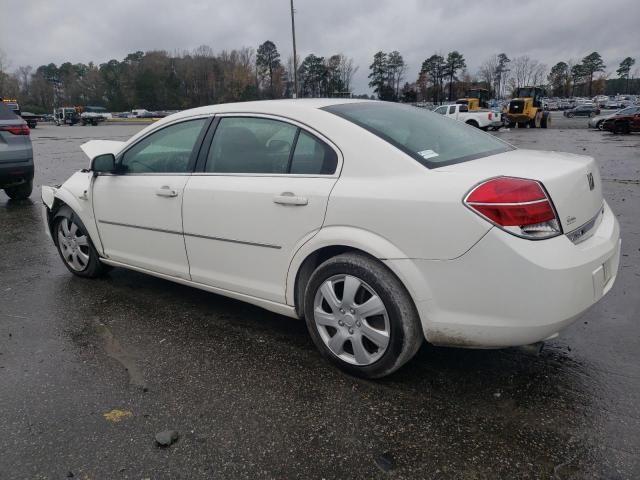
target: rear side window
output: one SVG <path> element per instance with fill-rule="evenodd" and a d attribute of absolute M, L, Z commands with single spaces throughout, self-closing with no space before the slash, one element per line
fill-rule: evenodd
<path fill-rule="evenodd" d="M 426 167 L 431 168 L 467 161 L 512 150 L 511 146 L 488 134 L 459 122 L 416 107 L 387 102 L 356 102 L 329 106 L 322 108 L 365 129 L 393 145 L 409 155 Z"/>
<path fill-rule="evenodd" d="M 338 160 L 335 151 L 327 145 L 306 132 L 300 131 L 292 158 L 290 172 L 292 174 L 305 174 L 310 175 L 333 174 L 336 169 Z"/>
<path fill-rule="evenodd" d="M 205 172 L 218 173 L 261 174 L 290 174 L 311 175 L 334 174 L 338 160 L 334 150 L 314 136 L 291 124 L 282 121 L 264 118 L 248 117 L 223 117 L 217 126 L 208 155 L 205 167 Z"/>
<path fill-rule="evenodd" d="M 262 118 L 238 117 L 226 117 L 221 119 L 216 129 L 207 160 L 205 171 L 219 173 L 232 173 L 281 174 L 287 173 L 290 154 L 297 132 L 297 127 L 284 122 Z"/>

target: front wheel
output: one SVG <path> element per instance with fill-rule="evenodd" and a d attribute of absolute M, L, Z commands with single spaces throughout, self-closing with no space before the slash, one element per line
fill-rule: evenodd
<path fill-rule="evenodd" d="M 422 343 L 423 336 L 417 312 L 408 292 L 391 271 L 377 260 L 361 253 L 345 253 L 329 259 L 319 266 L 312 275 L 306 287 L 304 298 L 304 308 L 307 327 L 314 342 L 323 355 L 343 370 L 351 374 L 366 378 L 379 378 L 394 372 L 414 356 Z"/>
<path fill-rule="evenodd" d="M 602 131 L 603 129 L 603 125 L 604 121 L 603 120 L 599 120 L 601 121 L 597 122 L 596 127 L 597 129 Z"/>
<path fill-rule="evenodd" d="M 549 128 L 551 125 L 551 116 L 549 112 L 544 112 L 541 119 L 540 127 L 544 129 Z"/>
<path fill-rule="evenodd" d="M 32 180 L 16 186 L 5 188 L 5 193 L 13 200 L 23 200 L 29 198 L 32 192 L 33 188 L 33 182 Z"/>
<path fill-rule="evenodd" d="M 59 210 L 55 217 L 52 231 L 57 249 L 65 265 L 70 272 L 76 275 L 87 278 L 95 278 L 100 276 L 108 270 L 107 266 L 101 263 L 97 252 L 90 239 L 84 226 L 81 221 L 71 209 L 65 206 Z"/>

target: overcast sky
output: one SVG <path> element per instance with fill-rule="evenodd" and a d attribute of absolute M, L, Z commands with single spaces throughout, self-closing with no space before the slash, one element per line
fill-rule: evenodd
<path fill-rule="evenodd" d="M 356 93 L 368 91 L 368 66 L 375 51 L 400 51 L 408 65 L 407 80 L 414 81 L 423 59 L 436 52 L 445 54 L 453 49 L 463 53 L 471 74 L 492 54 L 504 52 L 511 57 L 527 55 L 551 66 L 561 60 L 580 59 L 596 49 L 613 75 L 620 61 L 628 55 L 637 59 L 636 68 L 640 65 L 640 0 L 386 0 L 295 0 L 298 55 L 302 58 L 310 52 L 323 57 L 340 52 L 352 57 L 360 68 L 354 79 Z M 2 0 L 2 16 L 0 20 L 0 48 L 4 51 L 11 69 L 24 65 L 36 66 L 52 62 L 59 64 L 66 61 L 102 63 L 113 58 L 121 60 L 130 52 L 163 49 L 170 52 L 191 49 L 203 44 L 209 45 L 216 51 L 244 46 L 256 47 L 268 38 L 275 42 L 285 63 L 292 50 L 288 0 Z"/>

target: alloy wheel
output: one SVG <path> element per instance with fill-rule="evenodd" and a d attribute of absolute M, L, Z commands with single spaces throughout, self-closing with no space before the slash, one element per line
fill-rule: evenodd
<path fill-rule="evenodd" d="M 68 218 L 62 218 L 57 227 L 57 238 L 60 251 L 64 260 L 71 269 L 79 272 L 83 271 L 88 267 L 90 259 L 90 249 L 87 237 L 78 226 L 78 225 Z"/>
<path fill-rule="evenodd" d="M 352 365 L 365 366 L 373 364 L 383 356 L 390 342 L 390 324 L 388 314 L 382 299 L 366 282 L 352 275 L 342 275 L 331 276 L 321 284 L 316 293 L 314 301 L 314 321 L 321 338 L 329 350 L 340 359 Z"/>

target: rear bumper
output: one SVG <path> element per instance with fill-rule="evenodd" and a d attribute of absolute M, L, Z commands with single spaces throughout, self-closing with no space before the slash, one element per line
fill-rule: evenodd
<path fill-rule="evenodd" d="M 530 344 L 553 336 L 573 322 L 610 290 L 616 278 L 620 254 L 619 224 L 606 203 L 603 219 L 592 237 L 576 245 L 564 235 L 543 241 L 528 241 L 510 235 L 497 228 L 490 230 L 469 252 L 455 260 L 443 261 L 417 260 L 402 260 L 388 261 L 393 269 L 406 272 L 406 277 L 422 283 L 422 288 L 427 292 L 416 304 L 427 340 L 433 344 L 482 348 L 497 348 Z"/>
<path fill-rule="evenodd" d="M 31 181 L 34 177 L 34 167 L 33 160 L 30 159 L 26 161 L 0 163 L 0 188 L 4 188 L 19 185 Z"/>

